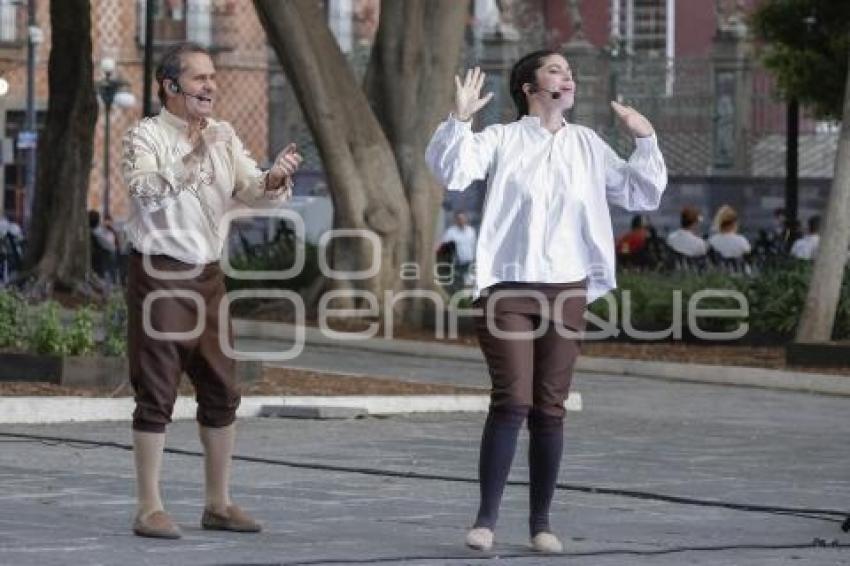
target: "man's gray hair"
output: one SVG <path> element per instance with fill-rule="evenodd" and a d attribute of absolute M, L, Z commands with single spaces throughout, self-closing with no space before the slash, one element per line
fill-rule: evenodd
<path fill-rule="evenodd" d="M 157 67 L 155 74 L 156 80 L 158 84 L 158 96 L 161 104 L 164 108 L 166 101 L 166 97 L 164 85 L 164 80 L 168 79 L 177 84 L 180 75 L 182 71 L 183 59 L 183 55 L 194 53 L 201 53 L 211 56 L 209 50 L 197 43 L 188 41 L 175 44 L 167 49 L 163 54 Z"/>

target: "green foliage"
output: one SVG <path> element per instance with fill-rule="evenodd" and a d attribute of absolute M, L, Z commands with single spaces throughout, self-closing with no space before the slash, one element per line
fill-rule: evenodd
<path fill-rule="evenodd" d="M 748 336 L 752 338 L 780 340 L 793 340 L 803 310 L 812 270 L 811 262 L 791 261 L 762 271 L 752 276 L 729 275 L 722 273 L 695 274 L 675 273 L 623 273 L 618 276 L 618 288 L 611 293 L 617 305 L 616 323 L 622 329 L 623 315 L 623 292 L 630 291 L 631 326 L 639 330 L 659 330 L 669 328 L 673 318 L 674 292 L 680 290 L 682 295 L 683 321 L 687 328 L 687 306 L 694 293 L 706 289 L 739 291 L 747 298 L 749 315 L 744 318 L 700 318 L 699 326 L 702 331 L 719 332 L 734 330 L 743 320 L 749 324 Z M 844 276 L 832 339 L 850 339 L 850 267 Z M 735 299 L 706 297 L 699 300 L 699 309 L 736 309 L 741 306 Z M 588 306 L 591 312 L 605 321 L 611 320 L 608 301 L 601 299 Z"/>
<path fill-rule="evenodd" d="M 104 312 L 103 317 L 103 322 L 105 333 L 104 341 L 102 346 L 104 354 L 110 356 L 122 356 L 126 355 L 127 349 L 127 328 L 128 318 L 127 307 L 123 292 L 116 292 L 111 295 Z"/>
<path fill-rule="evenodd" d="M 785 98 L 797 98 L 801 104 L 810 107 L 820 118 L 841 119 L 850 50 L 850 2 L 843 0 L 765 0 L 751 16 L 750 23 L 758 39 L 764 42 L 764 63 L 777 77 L 779 86 Z"/>
<path fill-rule="evenodd" d="M 73 320 L 69 328 L 65 328 L 65 341 L 67 354 L 74 356 L 80 356 L 89 355 L 93 353 L 95 346 L 93 312 L 89 307 L 83 307 L 76 310 Z"/>
<path fill-rule="evenodd" d="M 799 261 L 783 265 L 781 268 L 766 271 L 751 281 L 746 290 L 752 313 L 750 326 L 754 331 L 767 335 L 778 335 L 783 338 L 792 338 L 801 317 L 807 294 L 812 270 L 812 263 Z M 850 337 L 850 270 L 846 268 L 840 293 L 833 333 L 833 339 L 845 339 Z"/>
<path fill-rule="evenodd" d="M 29 348 L 39 354 L 66 355 L 69 349 L 66 334 L 59 316 L 59 305 L 53 301 L 49 301 L 37 309 L 29 340 Z"/>
<path fill-rule="evenodd" d="M 0 292 L 0 348 L 7 349 L 25 349 L 27 340 L 27 304 L 18 294 L 8 291 Z"/>
<path fill-rule="evenodd" d="M 76 309 L 70 321 L 63 323 L 60 305 L 53 301 L 37 306 L 28 304 L 21 296 L 3 289 L 0 293 L 0 348 L 8 350 L 37 353 L 47 355 L 64 355 L 83 356 L 101 353 L 108 356 L 125 356 L 127 348 L 127 309 L 122 293 L 116 293 L 111 296 L 102 313 L 104 339 L 100 344 L 95 336 L 99 312 L 87 305 Z"/>
<path fill-rule="evenodd" d="M 747 290 L 747 296 L 755 316 L 751 317 L 751 328 L 755 331 L 769 334 L 774 333 L 784 336 L 792 336 L 799 320 L 807 292 L 812 267 L 802 262 L 798 265 L 764 272 L 750 284 Z"/>
<path fill-rule="evenodd" d="M 692 296 L 699 291 L 708 290 L 719 290 L 742 291 L 746 279 L 721 273 L 696 274 L 684 273 L 647 273 L 623 272 L 618 275 L 618 288 L 611 292 L 616 305 L 616 320 L 612 319 L 609 302 L 603 298 L 589 305 L 589 311 L 603 320 L 614 322 L 621 328 L 624 320 L 624 293 L 628 291 L 629 319 L 632 328 L 645 331 L 668 329 L 673 322 L 676 305 L 681 303 L 683 324 L 687 325 L 687 309 Z M 722 317 L 718 318 L 705 317 L 699 320 L 700 329 L 711 332 L 731 331 L 738 328 L 743 318 Z M 741 308 L 739 302 L 730 297 L 706 297 L 699 300 L 698 305 L 701 310 L 710 309 L 734 309 Z M 681 300 L 676 299 L 676 293 L 681 293 Z"/>

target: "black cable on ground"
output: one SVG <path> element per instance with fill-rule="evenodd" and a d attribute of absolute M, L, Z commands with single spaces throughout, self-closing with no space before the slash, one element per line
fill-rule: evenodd
<path fill-rule="evenodd" d="M 562 562 L 566 558 L 602 557 L 613 556 L 654 556 L 675 554 L 687 552 L 706 552 L 760 550 L 806 550 L 823 547 L 838 549 L 848 549 L 850 545 L 834 544 L 824 545 L 814 542 L 806 544 L 787 544 L 783 545 L 751 544 L 711 546 L 679 547 L 647 550 L 631 549 L 613 549 L 579 552 L 567 552 L 559 554 L 547 554 L 524 552 L 493 553 L 445 555 L 393 556 L 356 559 L 323 559 L 262 563 L 226 563 L 217 566 L 315 566 L 339 564 L 360 564 L 405 563 L 424 561 L 436 561 L 455 560 L 465 562 L 520 559 L 532 558 L 536 561 L 553 561 Z"/>
<path fill-rule="evenodd" d="M 841 523 L 841 528 L 846 532 L 850 531 L 850 517 L 846 511 L 834 509 L 783 507 L 736 503 L 717 500 L 707 500 L 632 490 L 560 483 L 556 485 L 560 490 L 594 494 L 599 494 L 696 506 L 723 508 L 740 511 L 793 516 L 800 518 L 837 523 Z M 284 460 L 252 456 L 233 455 L 233 460 L 311 470 L 340 472 L 383 477 L 477 484 L 478 480 L 474 478 L 441 474 L 430 474 L 410 471 L 406 472 L 381 469 Z M 115 448 L 132 451 L 132 445 L 109 441 L 101 441 L 29 434 L 0 432 L 0 437 L 30 440 L 52 446 L 63 444 L 74 447 Z M 204 457 L 202 452 L 183 449 L 165 447 L 166 453 L 197 457 Z M 527 486 L 528 481 L 508 481 L 508 485 Z"/>

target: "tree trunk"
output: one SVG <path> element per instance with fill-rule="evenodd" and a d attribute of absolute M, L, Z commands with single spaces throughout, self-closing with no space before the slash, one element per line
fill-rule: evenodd
<path fill-rule="evenodd" d="M 370 230 L 380 238 L 383 251 L 379 276 L 365 281 L 333 280 L 333 288 L 354 288 L 371 292 L 382 304 L 385 291 L 399 290 L 403 287 L 434 291 L 433 252 L 435 217 L 443 194 L 426 168 L 424 150 L 436 125 L 449 109 L 455 73 L 461 50 L 469 2 L 453 0 L 394 0 L 382 2 L 379 28 L 366 79 L 368 97 L 364 94 L 314 0 L 254 0 L 259 17 L 293 87 L 319 148 L 327 174 L 335 212 L 334 228 Z M 371 264 L 371 245 L 362 240 L 335 240 L 330 263 L 335 270 L 366 270 Z M 408 322 L 422 322 L 423 312 L 434 312 L 428 299 L 414 299 L 399 310 Z M 403 267 L 409 276 L 402 279 L 399 275 Z M 404 264 L 415 264 L 413 273 Z"/>
<path fill-rule="evenodd" d="M 343 276 L 330 278 L 329 287 L 336 289 L 355 289 L 370 293 L 381 303 L 384 291 L 396 289 L 401 262 L 406 260 L 410 212 L 395 159 L 386 138 L 315 0 L 255 0 L 255 6 L 268 38 L 293 86 L 300 105 L 318 146 L 326 172 L 334 208 L 334 228 L 366 231 L 376 234 L 381 242 L 380 268 L 377 275 L 363 279 L 351 279 Z M 362 237 L 334 239 L 328 263 L 337 271 L 367 271 L 373 264 L 371 243 Z M 366 305 L 362 300 L 335 303 L 338 307 Z"/>
<path fill-rule="evenodd" d="M 468 2 L 455 0 L 384 0 L 381 5 L 379 28 L 365 79 L 365 89 L 371 105 L 392 147 L 411 211 L 409 258 L 419 266 L 419 278 L 411 278 L 410 283 L 420 289 L 434 289 L 434 246 L 437 214 L 442 200 L 443 188 L 438 185 L 428 170 L 424 157 L 426 146 L 437 125 L 447 114 L 450 108 L 454 87 L 452 77 L 456 73 L 463 43 L 464 24 L 468 16 Z M 428 302 L 423 302 L 415 313 L 427 316 Z"/>
<path fill-rule="evenodd" d="M 39 152 L 36 191 L 24 273 L 29 291 L 40 294 L 50 294 L 54 286 L 78 291 L 87 289 L 90 272 L 90 240 L 86 206 L 92 160 L 94 135 L 98 112 L 93 80 L 90 5 L 90 0 L 65 0 L 50 3 L 52 43 L 48 66 L 48 106 L 46 128 L 37 148 Z"/>
<path fill-rule="evenodd" d="M 807 297 L 796 338 L 796 342 L 818 342 L 827 341 L 831 339 L 850 242 L 850 72 L 845 87 L 843 114 L 839 141 L 835 161 L 835 170 L 825 214 L 824 223 Z"/>

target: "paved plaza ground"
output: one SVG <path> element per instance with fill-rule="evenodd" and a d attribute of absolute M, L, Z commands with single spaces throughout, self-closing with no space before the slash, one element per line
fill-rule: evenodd
<path fill-rule="evenodd" d="M 480 564 L 497 558 L 508 564 L 641 565 L 645 564 L 802 565 L 850 564 L 850 536 L 840 531 L 840 516 L 810 513 L 806 516 L 749 511 L 660 500 L 654 494 L 709 501 L 850 512 L 850 424 L 846 398 L 620 377 L 577 375 L 575 387 L 582 395 L 585 409 L 568 417 L 565 457 L 552 522 L 566 544 L 566 556 L 542 557 L 528 552 L 526 527 L 527 499 L 524 433 L 507 493 L 493 553 L 481 555 L 461 544 L 477 504 L 476 461 L 483 414 L 422 415 L 335 421 L 257 419 L 241 421 L 234 474 L 234 499 L 264 520 L 267 529 L 257 536 L 205 532 L 198 527 L 202 503 L 202 469 L 194 422 L 177 422 L 170 429 L 168 447 L 189 453 L 168 453 L 164 469 L 165 504 L 184 529 L 182 541 L 141 540 L 130 533 L 133 499 L 129 424 L 123 423 L 0 426 L 0 565 L 127 564 Z M 472 385 L 474 370 L 456 362 L 459 382 Z M 36 437 L 58 437 L 116 444 L 58 442 Z M 818 541 L 843 547 L 814 546 Z"/>

